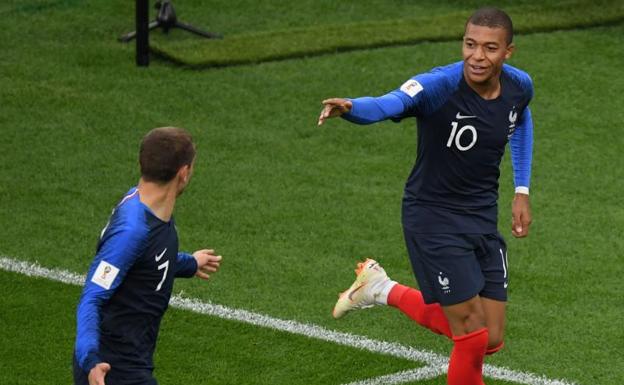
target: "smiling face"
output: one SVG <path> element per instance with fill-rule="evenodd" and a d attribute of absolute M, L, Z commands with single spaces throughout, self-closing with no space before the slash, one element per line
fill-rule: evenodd
<path fill-rule="evenodd" d="M 504 61 L 512 56 L 514 48 L 513 42 L 508 44 L 508 33 L 506 29 L 499 27 L 492 27 L 476 25 L 469 22 L 466 26 L 465 34 L 463 40 L 462 52 L 464 63 L 464 76 L 469 85 L 476 89 L 497 89 L 499 86 L 499 78 Z"/>

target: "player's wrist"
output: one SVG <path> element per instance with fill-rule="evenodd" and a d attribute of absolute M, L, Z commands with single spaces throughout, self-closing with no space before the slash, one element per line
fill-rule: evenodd
<path fill-rule="evenodd" d="M 344 99 L 344 101 L 341 106 L 341 115 L 347 114 L 351 114 L 354 108 L 354 104 L 353 99 L 347 98 Z"/>
<path fill-rule="evenodd" d="M 515 188 L 515 194 L 518 194 L 529 195 L 529 188 L 525 186 L 518 186 L 516 187 Z"/>
<path fill-rule="evenodd" d="M 92 352 L 89 352 L 83 363 L 81 366 L 83 370 L 87 373 L 88 373 L 100 363 L 102 362 L 102 361 L 96 353 Z"/>

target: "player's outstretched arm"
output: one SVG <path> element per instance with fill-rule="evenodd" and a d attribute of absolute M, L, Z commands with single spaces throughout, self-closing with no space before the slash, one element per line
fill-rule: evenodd
<path fill-rule="evenodd" d="M 204 249 L 196 251 L 192 254 L 195 259 L 197 263 L 197 272 L 194 274 L 198 277 L 205 280 L 209 279 L 211 273 L 215 273 L 219 270 L 222 256 L 216 255 L 214 250 L 210 249 Z"/>
<path fill-rule="evenodd" d="M 388 119 L 401 119 L 404 115 L 408 107 L 394 91 L 385 95 L 378 97 L 361 97 L 354 99 L 343 99 L 337 98 L 327 99 L 322 102 L 324 106 L 319 117 L 318 124 L 323 124 L 326 119 L 333 117 L 340 116 L 353 123 L 364 125 L 375 123 Z"/>
<path fill-rule="evenodd" d="M 318 121 L 319 126 L 323 124 L 326 119 L 336 117 L 348 112 L 352 109 L 352 103 L 350 100 L 339 98 L 332 98 L 321 101 L 324 106 L 320 114 Z"/>
<path fill-rule="evenodd" d="M 529 196 L 528 194 L 516 193 L 513 200 L 512 207 L 512 235 L 518 238 L 527 237 L 532 220 L 530 207 Z"/>
<path fill-rule="evenodd" d="M 91 369 L 88 376 L 89 385 L 105 385 L 105 377 L 108 372 L 111 368 L 110 364 L 101 362 Z"/>

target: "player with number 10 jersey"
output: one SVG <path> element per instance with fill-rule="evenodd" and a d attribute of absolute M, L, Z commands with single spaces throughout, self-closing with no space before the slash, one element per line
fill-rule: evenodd
<path fill-rule="evenodd" d="M 462 50 L 463 60 L 412 77 L 395 90 L 379 97 L 363 97 L 352 99 L 333 98 L 323 101 L 324 107 L 319 118 L 319 126 L 328 118 L 339 116 L 357 124 L 368 124 L 388 119 L 396 121 L 411 117 L 416 117 L 418 130 L 417 159 L 405 185 L 402 210 L 403 231 L 409 256 L 420 290 L 407 287 L 390 280 L 378 262 L 370 259 L 358 265 L 356 282 L 340 296 L 333 314 L 338 319 L 351 310 L 378 304 L 387 304 L 398 308 L 421 325 L 452 339 L 455 345 L 451 357 L 448 374 L 448 385 L 482 385 L 483 355 L 495 353 L 502 348 L 508 283 L 507 245 L 497 229 L 498 184 L 501 160 L 508 142 L 510 146 L 516 193 L 512 210 L 512 234 L 517 237 L 526 237 L 531 220 L 528 198 L 531 166 L 533 126 L 529 104 L 533 95 L 532 80 L 524 71 L 504 63 L 514 51 L 512 22 L 506 12 L 493 8 L 481 8 L 466 21 Z"/>

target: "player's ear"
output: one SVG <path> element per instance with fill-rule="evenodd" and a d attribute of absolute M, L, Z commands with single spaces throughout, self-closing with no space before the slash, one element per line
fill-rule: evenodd
<path fill-rule="evenodd" d="M 505 60 L 506 60 L 510 59 L 512 55 L 515 50 L 515 46 L 514 43 L 510 43 L 506 48 L 505 56 Z"/>
<path fill-rule="evenodd" d="M 179 169 L 178 174 L 179 181 L 185 186 L 188 182 L 190 178 L 191 172 L 190 173 L 191 167 L 191 165 L 184 165 Z"/>

